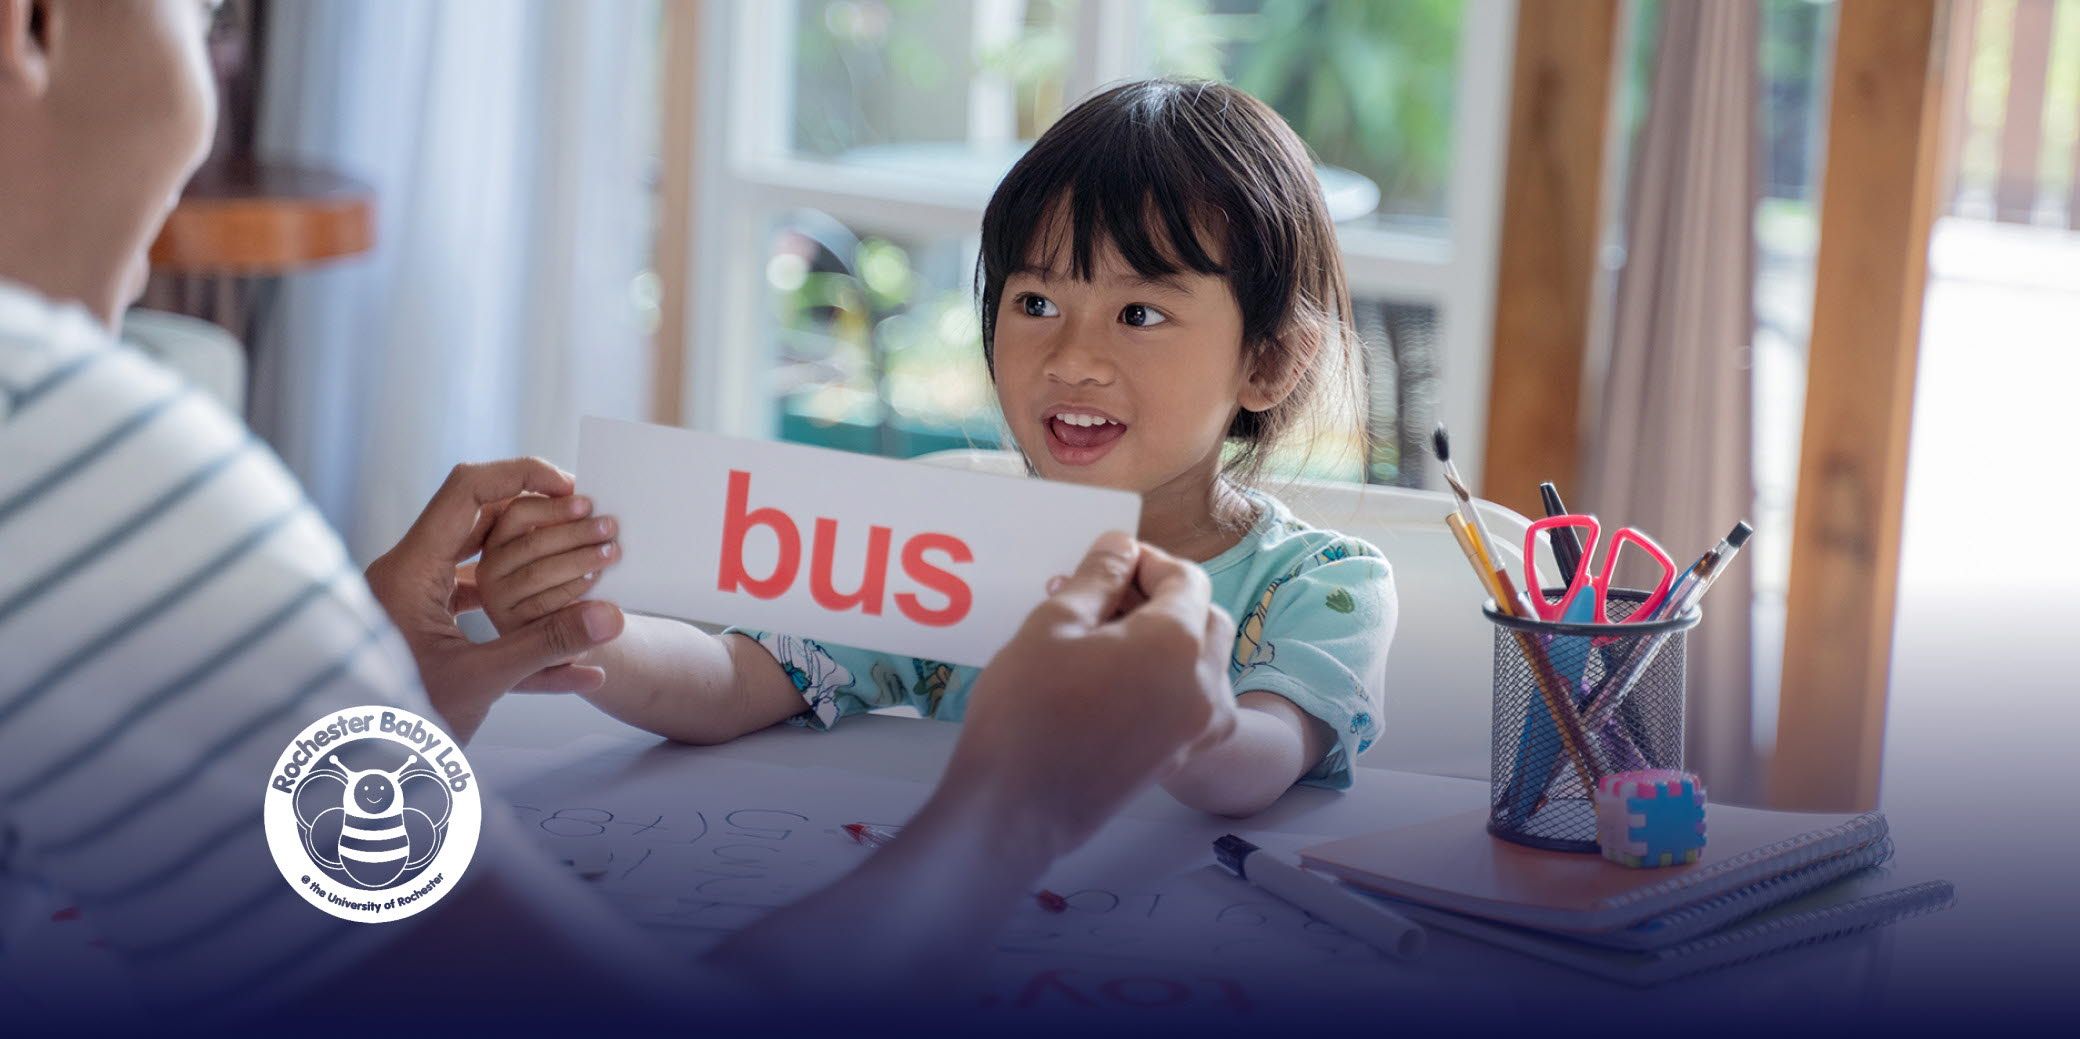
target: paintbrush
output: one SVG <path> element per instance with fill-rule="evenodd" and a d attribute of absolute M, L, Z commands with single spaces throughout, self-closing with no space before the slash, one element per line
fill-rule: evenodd
<path fill-rule="evenodd" d="M 1492 572 L 1496 585 L 1501 588 L 1506 599 L 1497 601 L 1498 609 L 1515 616 L 1537 619 L 1539 614 L 1518 590 L 1501 561 L 1501 556 L 1489 530 L 1474 505 L 1473 497 L 1451 460 L 1448 434 L 1443 423 L 1438 423 L 1432 434 L 1433 449 L 1444 476 L 1456 499 L 1458 511 L 1474 540 L 1480 564 Z M 1533 587 L 1528 594 L 1543 595 L 1541 591 Z"/>

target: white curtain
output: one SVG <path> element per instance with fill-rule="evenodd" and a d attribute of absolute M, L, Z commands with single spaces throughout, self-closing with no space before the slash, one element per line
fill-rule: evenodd
<path fill-rule="evenodd" d="M 1748 3 L 1664 3 L 1648 117 L 1637 138 L 1628 217 L 1626 262 L 1616 287 L 1609 363 L 1600 388 L 1597 438 L 1587 446 L 1585 492 L 1568 503 L 1654 533 L 1682 568 L 1754 510 L 1752 393 L 1748 357 L 1753 328 L 1753 215 L 1756 197 L 1756 80 L 1759 9 Z M 1686 766 L 1701 775 L 1716 800 L 1756 804 L 1763 779 L 1751 742 L 1753 549 L 1718 581 L 1688 642 Z M 1783 537 L 1784 531 L 1760 531 L 1756 538 Z"/>
<path fill-rule="evenodd" d="M 580 414 L 641 418 L 647 397 L 648 335 L 636 289 L 650 242 L 650 155 L 655 133 L 657 18 L 655 3 L 570 0 L 304 0 L 271 7 L 258 146 L 263 156 L 320 162 L 373 185 L 379 216 L 374 253 L 287 280 L 260 336 L 253 417 L 361 559 L 392 544 L 452 464 L 527 453 L 571 465 Z"/>

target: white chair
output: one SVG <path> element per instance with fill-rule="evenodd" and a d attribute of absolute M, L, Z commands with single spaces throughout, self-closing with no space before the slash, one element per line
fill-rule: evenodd
<path fill-rule="evenodd" d="M 1303 521 L 1364 539 L 1382 550 L 1394 570 L 1399 605 L 1398 626 L 1387 664 L 1383 736 L 1360 760 L 1360 765 L 1484 780 L 1489 772 L 1493 628 L 1480 613 L 1485 597 L 1443 519 L 1454 507 L 1448 493 L 1300 480 L 1268 483 L 1264 489 L 1282 499 Z M 1023 460 L 1011 452 L 956 450 L 917 458 L 928 464 L 1010 475 L 1024 474 Z M 1515 574 L 1527 519 L 1508 509 L 1482 501 L 1481 513 Z"/>
<path fill-rule="evenodd" d="M 246 389 L 246 355 L 235 335 L 210 322 L 178 314 L 138 307 L 125 312 L 119 338 L 171 369 L 208 394 L 234 415 L 243 415 Z"/>

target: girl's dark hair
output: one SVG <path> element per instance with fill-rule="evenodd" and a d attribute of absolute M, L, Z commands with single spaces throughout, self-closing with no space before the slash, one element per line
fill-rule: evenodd
<path fill-rule="evenodd" d="M 1275 111 L 1249 94 L 1217 82 L 1159 79 L 1117 85 L 1088 98 L 1056 122 L 1011 169 L 994 193 L 984 214 L 976 276 L 985 359 L 994 375 L 994 337 L 998 308 L 1006 278 L 1026 267 L 1036 238 L 1044 235 L 1042 255 L 1058 256 L 1059 207 L 1066 203 L 1070 274 L 1083 281 L 1093 278 L 1094 252 L 1108 241 L 1137 273 L 1153 278 L 1191 271 L 1225 277 L 1241 309 L 1244 356 L 1254 370 L 1298 378 L 1290 395 L 1265 412 L 1239 411 L 1226 434 L 1235 445 L 1226 469 L 1245 478 L 1256 475 L 1269 448 L 1328 409 L 1350 414 L 1359 399 L 1356 337 L 1335 229 L 1305 145 Z M 1205 235 L 1218 236 L 1219 250 L 1208 250 Z"/>

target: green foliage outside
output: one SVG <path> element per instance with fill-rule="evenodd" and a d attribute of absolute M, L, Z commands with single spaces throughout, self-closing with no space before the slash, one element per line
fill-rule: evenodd
<path fill-rule="evenodd" d="M 1322 162 L 1358 171 L 1382 187 L 1382 214 L 1396 219 L 1439 220 L 1449 173 L 1454 89 L 1462 0 L 1147 0 L 1144 37 L 1150 68 L 1164 74 L 1226 79 L 1271 103 L 1294 125 Z M 965 272 L 941 263 L 935 279 L 918 271 L 910 248 L 866 236 L 826 270 L 768 270 L 784 365 L 802 385 L 784 386 L 783 436 L 898 454 L 962 443 L 992 444 L 995 424 Z M 1035 137 L 1065 108 L 1076 0 L 1033 0 L 1015 41 L 980 54 L 972 68 L 948 57 L 946 21 L 964 13 L 963 4 L 934 0 L 804 0 L 797 33 L 793 146 L 807 155 L 840 159 L 849 149 L 915 141 L 960 141 L 965 125 L 952 119 L 919 127 L 916 99 L 941 99 L 979 72 L 1002 76 L 1013 87 L 1020 137 Z"/>

